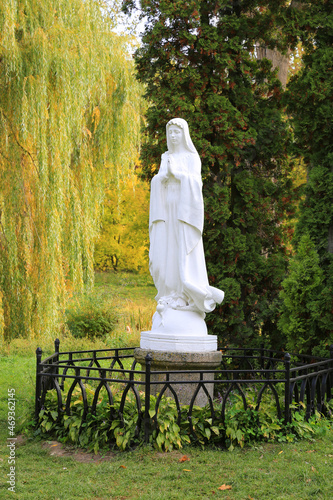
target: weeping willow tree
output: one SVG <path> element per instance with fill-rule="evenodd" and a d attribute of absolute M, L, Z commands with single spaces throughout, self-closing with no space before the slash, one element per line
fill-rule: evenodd
<path fill-rule="evenodd" d="M 138 148 L 140 120 L 140 88 L 134 77 L 131 60 L 126 51 L 126 39 L 115 34 L 103 2 L 95 0 L 0 0 L 0 333 L 6 341 L 19 336 L 31 338 L 54 335 L 61 328 L 66 300 L 69 295 L 93 283 L 93 242 L 97 232 L 105 179 L 118 173 L 130 169 Z"/>

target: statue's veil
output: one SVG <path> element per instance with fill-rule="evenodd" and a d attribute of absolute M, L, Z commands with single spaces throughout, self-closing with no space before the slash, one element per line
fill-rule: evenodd
<path fill-rule="evenodd" d="M 187 122 L 183 119 L 179 118 L 174 118 L 167 123 L 166 128 L 167 142 L 168 150 L 171 154 L 172 152 L 172 146 L 169 141 L 169 139 L 168 130 L 171 125 L 175 125 L 179 127 L 183 130 L 184 134 L 185 146 L 187 150 L 198 155 L 198 153 L 191 139 Z"/>

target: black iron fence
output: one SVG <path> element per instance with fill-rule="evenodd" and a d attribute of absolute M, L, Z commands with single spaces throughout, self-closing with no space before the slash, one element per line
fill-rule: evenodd
<path fill-rule="evenodd" d="M 83 404 L 82 425 L 89 413 L 95 414 L 101 390 L 105 388 L 110 409 L 114 404 L 114 393 L 121 391 L 121 400 L 116 414 L 110 410 L 110 419 L 122 419 L 128 393 L 132 392 L 136 403 L 137 421 L 137 428 L 143 430 L 145 442 L 148 442 L 150 433 L 156 426 L 157 416 L 162 399 L 167 394 L 175 399 L 179 422 L 181 417 L 182 407 L 177 395 L 176 386 L 184 383 L 193 385 L 192 396 L 187 409 L 187 416 L 191 432 L 195 434 L 192 425 L 192 416 L 199 391 L 203 391 L 206 395 L 212 423 L 217 418 L 223 421 L 236 393 L 245 411 L 250 403 L 255 410 L 259 410 L 264 395 L 269 392 L 275 405 L 277 417 L 291 423 L 292 412 L 305 407 L 307 420 L 317 411 L 325 415 L 328 410 L 328 402 L 332 399 L 333 375 L 333 345 L 330 349 L 330 358 L 317 358 L 268 350 L 263 347 L 255 349 L 239 349 L 223 348 L 221 366 L 215 370 L 151 371 L 151 356 L 146 357 L 144 370 L 140 369 L 134 357 L 134 348 L 59 352 L 60 342 L 56 339 L 54 354 L 42 360 L 42 351 L 39 347 L 36 352 L 36 382 L 35 417 L 38 425 L 40 412 L 44 407 L 48 391 L 52 389 L 56 392 L 58 414 L 71 415 L 71 398 L 76 387 L 81 391 Z M 172 374 L 184 375 L 189 373 L 196 376 L 190 380 L 172 380 Z M 86 388 L 87 384 L 93 387 L 94 395 L 89 404 Z M 153 389 L 157 383 L 160 391 L 156 398 L 152 398 Z M 213 398 L 207 388 L 207 384 L 214 384 Z M 68 390 L 64 392 L 65 382 L 70 384 Z M 207 376 L 214 372 L 214 381 Z"/>

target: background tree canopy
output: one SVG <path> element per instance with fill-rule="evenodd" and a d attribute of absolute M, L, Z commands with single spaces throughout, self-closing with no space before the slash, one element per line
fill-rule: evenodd
<path fill-rule="evenodd" d="M 287 109 L 294 132 L 293 152 L 304 160 L 307 170 L 307 181 L 304 198 L 300 206 L 294 241 L 296 254 L 291 262 L 290 275 L 283 283 L 283 304 L 280 324 L 282 332 L 286 334 L 290 348 L 327 356 L 327 349 L 333 341 L 333 147 L 332 143 L 333 129 L 332 119 L 333 113 L 333 73 L 332 69 L 333 53 L 333 15 L 332 2 L 326 0 L 308 1 L 301 2 L 294 20 L 294 27 L 298 38 L 302 43 L 304 53 L 302 69 L 290 80 L 286 97 Z"/>
<path fill-rule="evenodd" d="M 139 179 L 138 175 L 130 175 L 118 180 L 117 185 L 112 181 L 106 189 L 103 215 L 101 223 L 101 231 L 95 245 L 95 265 L 98 270 L 107 271 L 117 271 L 121 270 L 138 271 L 142 273 L 149 273 L 148 265 L 149 235 L 148 229 L 149 221 L 149 184 Z"/>
<path fill-rule="evenodd" d="M 165 123 L 173 117 L 179 116 L 187 120 L 202 162 L 206 219 L 204 241 L 210 283 L 226 291 L 225 301 L 208 319 L 209 331 L 218 335 L 222 342 L 237 345 L 266 339 L 277 347 L 282 340 L 277 328 L 280 284 L 286 272 L 292 231 L 288 220 L 294 216 L 296 191 L 292 182 L 293 163 L 290 157 L 291 133 L 282 108 L 282 88 L 270 61 L 262 57 L 263 49 L 285 51 L 298 41 L 283 32 L 284 16 L 292 14 L 285 1 L 243 1 L 215 0 L 165 1 L 145 0 L 140 3 L 143 14 L 148 19 L 140 48 L 135 55 L 139 80 L 146 84 L 146 96 L 151 104 L 147 112 L 147 127 L 141 156 L 145 175 L 149 179 L 158 169 L 161 153 L 166 150 Z M 127 10 L 133 9 L 133 3 L 125 2 Z"/>
<path fill-rule="evenodd" d="M 139 140 L 140 110 L 140 88 L 134 77 L 132 63 L 126 49 L 127 40 L 113 33 L 114 22 L 106 15 L 105 4 L 97 0 L 12 0 L 0 0 L 0 285 L 0 328 L 6 339 L 20 336 L 53 335 L 62 324 L 64 305 L 69 294 L 93 282 L 93 241 L 98 231 L 100 207 L 103 200 L 105 179 L 122 171 L 127 172 L 136 157 Z"/>
<path fill-rule="evenodd" d="M 332 135 L 332 0 L 140 0 L 123 0 L 123 10 L 126 15 L 138 8 L 146 23 L 141 46 L 135 53 L 137 80 L 126 34 L 117 35 L 121 0 L 0 0 L 0 333 L 7 341 L 16 336 L 51 336 L 63 327 L 63 311 L 72 293 L 92 287 L 95 265 L 100 269 L 147 270 L 148 185 L 132 176 L 140 147 L 140 116 L 146 115 L 141 152 L 141 177 L 147 182 L 157 171 L 166 145 L 165 124 L 176 115 L 187 120 L 202 162 L 205 206 L 205 251 L 210 282 L 226 292 L 225 301 L 207 319 L 210 332 L 218 335 L 222 343 L 239 346 L 261 343 L 314 354 L 326 354 L 327 346 L 333 342 L 333 164 Z M 144 84 L 147 101 L 140 100 Z M 288 61 L 291 78 L 287 85 Z"/>

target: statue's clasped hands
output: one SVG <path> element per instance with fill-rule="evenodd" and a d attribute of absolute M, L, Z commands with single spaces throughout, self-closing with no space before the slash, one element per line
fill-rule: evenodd
<path fill-rule="evenodd" d="M 166 179 L 164 180 L 167 180 L 172 176 L 178 180 L 180 180 L 182 176 L 182 172 L 178 169 L 177 168 L 174 159 L 173 160 L 172 156 L 169 156 L 167 163 L 167 168 Z"/>

